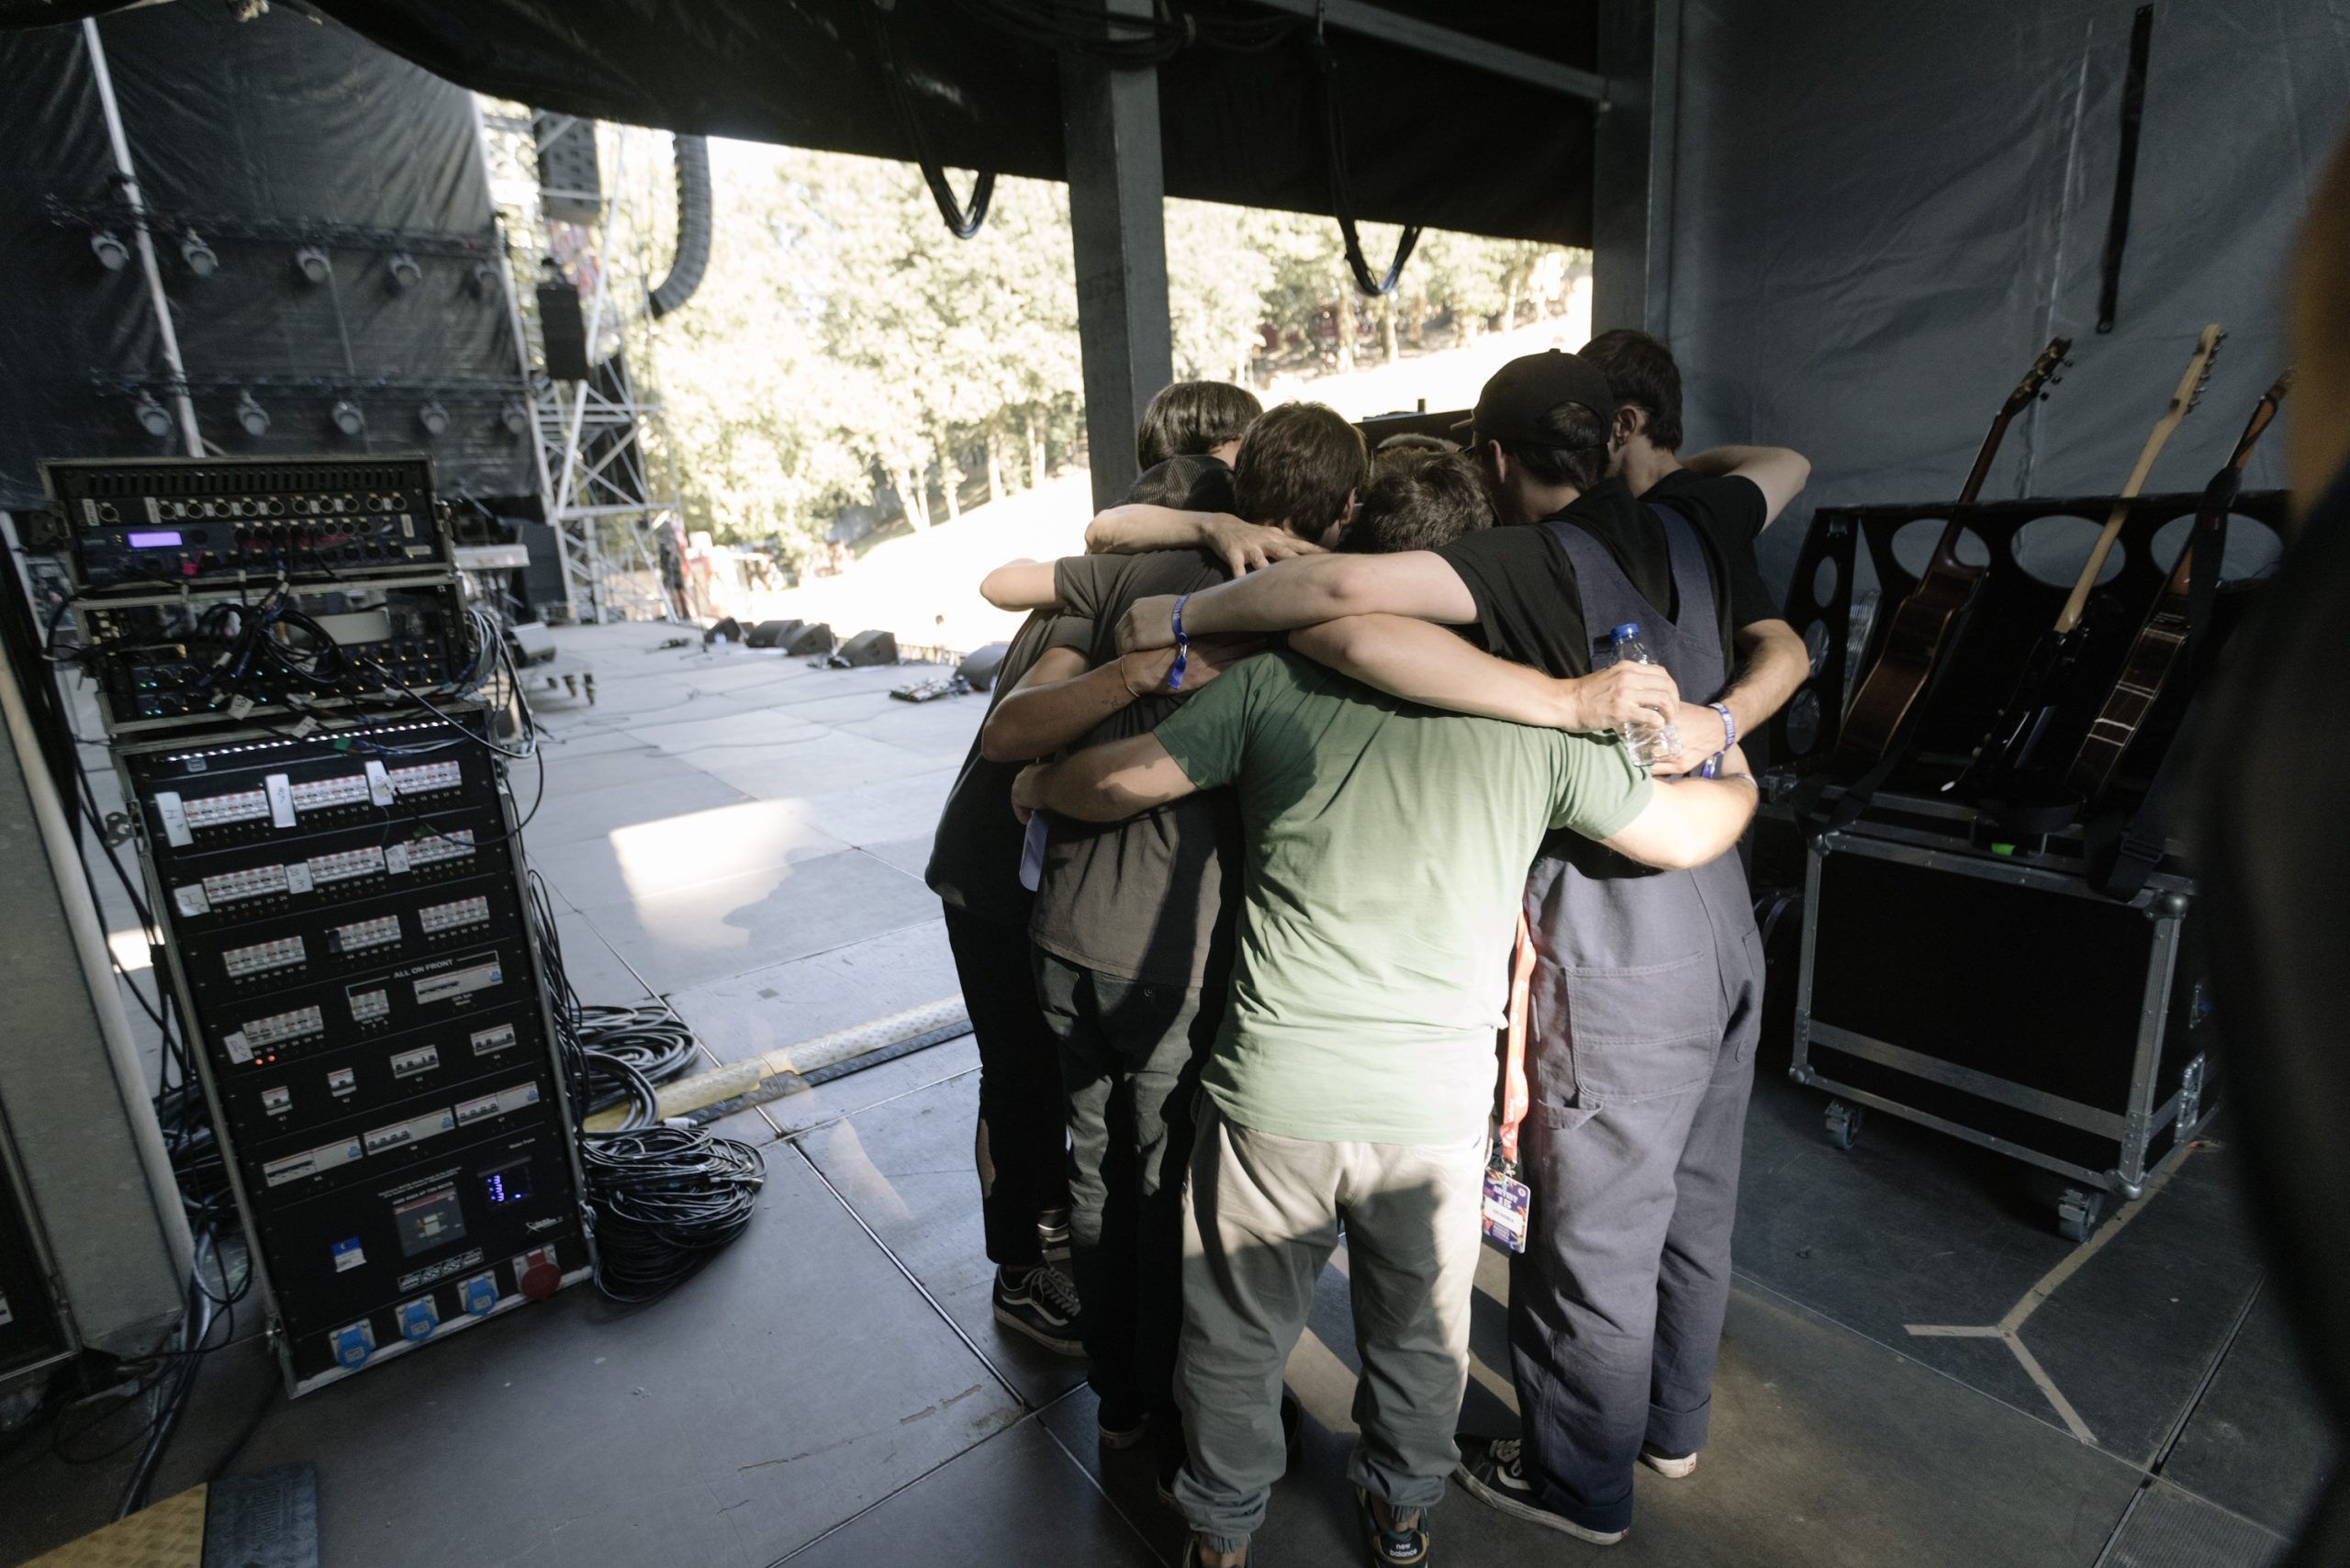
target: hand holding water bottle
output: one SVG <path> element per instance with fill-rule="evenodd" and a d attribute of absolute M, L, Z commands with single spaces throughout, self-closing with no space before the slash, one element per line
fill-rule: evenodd
<path fill-rule="evenodd" d="M 1677 757 L 1682 748 L 1678 731 L 1670 722 L 1662 723 L 1628 720 L 1619 726 L 1618 734 L 1636 764 L 1647 768 Z M 1655 664 L 1639 639 L 1639 625 L 1628 622 L 1615 626 L 1610 633 L 1610 649 L 1598 667 L 1607 667 L 1618 663 Z"/>

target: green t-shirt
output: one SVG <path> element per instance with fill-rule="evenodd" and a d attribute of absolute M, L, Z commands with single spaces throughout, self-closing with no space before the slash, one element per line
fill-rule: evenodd
<path fill-rule="evenodd" d="M 1504 1025 L 1512 935 L 1528 866 L 1546 830 L 1556 826 L 1603 838 L 1625 827 L 1647 805 L 1653 786 L 1613 741 L 1432 711 L 1382 695 L 1285 650 L 1247 659 L 1186 701 L 1154 732 L 1173 759 L 1202 790 L 1235 784 L 1244 825 L 1243 905 L 1230 1003 L 1203 1084 L 1234 1122 L 1280 1137 L 1422 1145 L 1472 1138 L 1492 1111 L 1496 1085 L 1495 1031 Z"/>

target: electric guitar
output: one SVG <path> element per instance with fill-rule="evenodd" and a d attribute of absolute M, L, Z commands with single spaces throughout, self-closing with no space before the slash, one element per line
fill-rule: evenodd
<path fill-rule="evenodd" d="M 1991 729 L 1975 746 L 1966 767 L 1952 787 L 1986 801 L 2002 800 L 2020 808 L 2042 744 L 2089 638 L 2083 618 L 2091 593 L 2131 510 L 2162 449 L 2199 398 L 2224 333 L 2216 323 L 2203 330 L 2183 376 L 2148 439 L 2053 625 L 2035 643 L 2021 676 Z"/>
<path fill-rule="evenodd" d="M 1901 602 L 1889 623 L 1881 652 L 1849 706 L 1840 729 L 1833 766 L 1845 774 L 1861 772 L 1890 750 L 1919 696 L 1924 691 L 1982 577 L 1981 570 L 1960 562 L 1955 552 L 1964 530 L 1964 510 L 1975 502 L 2010 422 L 2053 382 L 2072 342 L 2068 337 L 2053 337 L 1999 409 L 1962 487 L 1951 519 L 1916 587 Z"/>
<path fill-rule="evenodd" d="M 2221 530 L 2241 487 L 2244 471 L 2253 448 L 2275 417 L 2290 386 L 2293 373 L 2289 366 L 2261 398 L 2226 464 L 2207 485 L 2194 526 L 2170 577 L 2134 640 L 2113 687 L 2086 734 L 2067 775 L 2067 784 L 2087 801 L 2101 793 L 2156 700 L 2188 642 L 2191 622 L 2189 591 L 2195 551 L 2219 548 Z"/>

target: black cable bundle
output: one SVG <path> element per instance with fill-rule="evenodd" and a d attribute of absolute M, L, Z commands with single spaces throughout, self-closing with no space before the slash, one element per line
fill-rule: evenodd
<path fill-rule="evenodd" d="M 689 1029 L 665 1006 L 593 1006 L 581 1003 L 565 969 L 551 896 L 535 871 L 530 877 L 532 923 L 553 997 L 560 1056 L 575 1114 L 582 1118 L 621 1103 L 630 1106 L 621 1128 L 610 1132 L 578 1130 L 581 1160 L 597 1242 L 596 1284 L 608 1299 L 634 1305 L 655 1301 L 688 1279 L 747 1227 L 765 1181 L 764 1160 L 755 1148 L 698 1127 L 660 1122 L 657 1084 L 688 1068 L 696 1044 Z"/>

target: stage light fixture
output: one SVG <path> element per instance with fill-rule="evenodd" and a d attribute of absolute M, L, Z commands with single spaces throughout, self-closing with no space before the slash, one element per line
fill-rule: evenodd
<path fill-rule="evenodd" d="M 136 393 L 133 401 L 133 413 L 140 426 L 151 436 L 164 437 L 172 433 L 173 420 L 171 414 L 149 391 L 142 388 Z"/>
<path fill-rule="evenodd" d="M 422 270 L 413 256 L 406 252 L 395 252 L 388 257 L 386 263 L 394 289 L 403 291 L 412 287 L 422 281 Z"/>
<path fill-rule="evenodd" d="M 183 234 L 180 246 L 181 256 L 189 272 L 199 279 L 209 278 L 217 273 L 219 263 L 218 254 L 195 232 L 191 230 Z"/>
<path fill-rule="evenodd" d="M 428 435 L 437 437 L 445 433 L 451 422 L 448 409 L 437 400 L 428 400 L 420 409 L 418 417 L 420 424 Z"/>
<path fill-rule="evenodd" d="M 118 236 L 109 230 L 97 230 L 93 233 L 90 240 L 91 248 L 103 267 L 109 271 L 119 271 L 127 265 L 129 256 L 129 247 Z"/>
<path fill-rule="evenodd" d="M 504 407 L 501 416 L 502 422 L 509 432 L 518 436 L 526 432 L 530 426 L 531 416 L 527 408 L 520 401 L 509 401 Z"/>
<path fill-rule="evenodd" d="M 303 278 L 313 286 L 326 283 L 331 274 L 331 262 L 325 251 L 316 245 L 305 245 L 297 248 L 295 253 L 295 263 Z"/>
<path fill-rule="evenodd" d="M 366 428 L 364 415 L 355 403 L 347 398 L 336 400 L 330 410 L 330 418 L 337 430 L 346 436 L 357 436 Z"/>
<path fill-rule="evenodd" d="M 265 434 L 270 425 L 270 417 L 266 409 L 258 402 L 249 389 L 241 393 L 235 411 L 236 421 L 248 436 L 258 437 Z"/>

